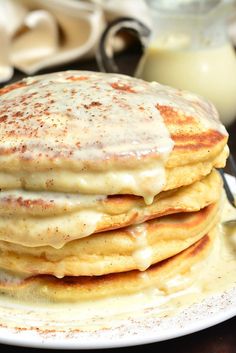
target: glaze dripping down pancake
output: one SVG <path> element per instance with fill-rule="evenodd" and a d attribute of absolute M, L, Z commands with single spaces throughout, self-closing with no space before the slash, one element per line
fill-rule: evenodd
<path fill-rule="evenodd" d="M 89 276 L 102 275 L 117 272 L 124 272 L 136 269 L 143 271 L 153 264 L 175 255 L 196 242 L 215 226 L 219 219 L 219 204 L 217 203 L 208 206 L 196 212 L 183 213 L 157 218 L 153 220 L 111 231 L 102 232 L 88 237 L 70 242 L 60 249 L 55 249 L 51 247 L 26 247 L 7 242 L 0 241 L 0 268 L 23 273 L 29 276 L 37 274 L 52 274 L 61 278 L 65 276 L 78 276 L 85 275 Z"/>
<path fill-rule="evenodd" d="M 147 220 L 161 217 L 165 215 L 179 213 L 197 211 L 215 202 L 220 198 L 222 183 L 219 173 L 214 170 L 207 177 L 190 185 L 181 187 L 170 191 L 165 191 L 158 194 L 151 205 L 146 205 L 143 198 L 131 195 L 117 195 L 110 197 L 99 195 L 67 194 L 59 193 L 35 192 L 16 190 L 4 191 L 0 193 L 0 240 L 4 240 L 9 242 L 32 247 L 49 245 L 55 248 L 60 248 L 65 244 L 73 240 L 82 238 L 98 232 L 121 228 L 133 224 L 139 224 Z"/>
<path fill-rule="evenodd" d="M 177 290 L 185 288 L 191 284 L 183 280 L 178 288 L 169 289 L 167 285 L 168 281 L 180 275 L 186 277 L 193 266 L 207 259 L 217 238 L 217 232 L 213 229 L 193 245 L 176 255 L 170 258 L 150 267 L 145 272 L 131 271 L 101 276 L 88 276 L 66 277 L 59 279 L 53 276 L 41 275 L 31 277 L 24 279 L 13 277 L 3 274 L 0 278 L 0 292 L 5 295 L 25 301 L 46 301 L 59 303 L 62 302 L 77 302 L 83 300 L 94 300 L 102 298 L 141 292 L 149 288 L 156 288 L 167 294 Z M 192 281 L 196 278 L 192 276 Z"/>
<path fill-rule="evenodd" d="M 194 182 L 209 173 L 213 166 L 220 167 L 224 165 L 227 154 L 227 133 L 219 121 L 217 113 L 213 105 L 192 94 L 154 83 L 150 83 L 123 75 L 119 75 L 88 72 L 71 71 L 38 76 L 30 78 L 0 90 L 0 119 L 2 128 L 0 132 L 1 145 L 0 150 L 0 187 L 10 189 L 21 188 L 29 190 L 49 190 L 65 192 L 77 192 L 107 195 L 120 194 L 132 194 L 143 196 L 147 203 L 151 203 L 154 196 L 163 190 L 174 188 Z M 166 182 L 165 167 L 170 175 L 177 169 L 179 175 Z M 189 168 L 191 176 L 186 178 L 182 176 Z"/>

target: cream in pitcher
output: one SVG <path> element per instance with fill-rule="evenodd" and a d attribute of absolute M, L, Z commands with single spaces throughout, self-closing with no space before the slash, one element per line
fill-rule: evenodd
<path fill-rule="evenodd" d="M 227 35 L 226 19 L 233 5 L 233 1 L 227 0 L 198 1 L 168 0 L 161 1 L 146 0 L 150 7 L 153 23 L 151 34 L 146 32 L 142 26 L 138 26 L 137 30 L 145 47 L 144 55 L 141 59 L 135 72 L 135 76 L 142 78 L 149 81 L 157 81 L 161 83 L 175 87 L 192 91 L 207 98 L 213 102 L 219 111 L 221 120 L 225 125 L 229 125 L 236 117 L 236 57 L 234 49 Z"/>

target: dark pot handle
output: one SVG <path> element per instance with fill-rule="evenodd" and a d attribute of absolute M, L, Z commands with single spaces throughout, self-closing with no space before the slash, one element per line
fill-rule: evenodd
<path fill-rule="evenodd" d="M 144 49 L 147 45 L 150 37 L 151 32 L 149 28 L 140 21 L 130 17 L 124 17 L 115 20 L 109 24 L 103 33 L 100 40 L 98 48 L 96 53 L 96 57 L 99 68 L 102 72 L 111 72 L 118 73 L 119 70 L 114 60 L 113 53 L 111 49 L 107 44 L 111 39 L 111 38 L 115 36 L 119 30 L 124 29 L 135 34 L 139 39 Z"/>

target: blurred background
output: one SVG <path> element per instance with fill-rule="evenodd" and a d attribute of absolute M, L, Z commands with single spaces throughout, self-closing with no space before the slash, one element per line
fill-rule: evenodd
<path fill-rule="evenodd" d="M 16 81 L 25 76 L 70 69 L 118 72 L 165 84 L 197 93 L 212 101 L 218 109 L 221 120 L 230 132 L 230 142 L 231 150 L 236 151 L 236 145 L 233 137 L 236 132 L 236 6 L 235 0 L 60 0 L 0 0 L 0 86 Z"/>

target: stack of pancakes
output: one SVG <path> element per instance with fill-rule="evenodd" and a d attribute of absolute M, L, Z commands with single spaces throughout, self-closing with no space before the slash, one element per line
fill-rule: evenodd
<path fill-rule="evenodd" d="M 228 153 L 226 131 L 219 121 L 217 113 L 212 105 L 193 94 L 122 75 L 89 72 L 71 71 L 33 77 L 0 89 L 0 256 L 0 292 L 20 298 L 46 298 L 53 301 L 75 301 L 136 292 L 153 286 L 165 292 L 167 280 L 191 270 L 192 265 L 207 257 L 217 236 L 216 227 L 219 219 L 222 184 L 220 176 L 214 168 L 223 167 Z"/>

